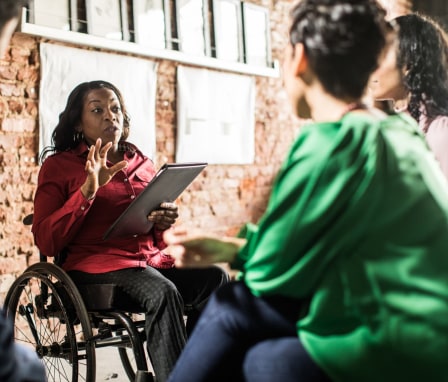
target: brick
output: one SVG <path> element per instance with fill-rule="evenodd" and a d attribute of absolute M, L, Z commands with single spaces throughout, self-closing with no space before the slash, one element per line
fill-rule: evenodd
<path fill-rule="evenodd" d="M 0 65 L 0 79 L 13 80 L 16 78 L 18 69 L 15 66 L 11 65 Z"/>
<path fill-rule="evenodd" d="M 6 83 L 1 83 L 0 86 L 0 95 L 4 97 L 9 97 L 14 96 L 18 97 L 23 96 L 24 93 L 22 88 L 18 87 L 17 85 Z"/>
<path fill-rule="evenodd" d="M 33 132 L 36 124 L 36 120 L 32 119 L 16 119 L 8 118 L 3 120 L 1 124 L 1 128 L 3 131 L 16 132 Z"/>

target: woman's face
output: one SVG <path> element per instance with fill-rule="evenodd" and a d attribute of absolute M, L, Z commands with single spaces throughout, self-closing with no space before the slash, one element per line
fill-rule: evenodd
<path fill-rule="evenodd" d="M 393 101 L 401 100 L 406 98 L 406 91 L 402 82 L 402 75 L 399 68 L 397 66 L 397 41 L 391 43 L 380 61 L 380 65 L 372 75 L 369 82 L 369 91 L 375 100 L 395 100 Z"/>
<path fill-rule="evenodd" d="M 118 98 L 112 90 L 105 88 L 100 88 L 89 91 L 84 98 L 83 109 L 79 129 L 83 134 L 86 140 L 90 144 L 94 144 L 98 138 L 102 138 L 102 145 L 111 142 L 117 146 L 123 132 L 123 123 L 124 119 L 120 103 Z"/>

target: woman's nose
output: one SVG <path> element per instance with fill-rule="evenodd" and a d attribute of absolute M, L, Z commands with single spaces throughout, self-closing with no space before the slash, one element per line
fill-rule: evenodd
<path fill-rule="evenodd" d="M 107 110 L 105 115 L 106 119 L 108 119 L 112 121 L 116 120 L 116 117 L 112 110 Z"/>

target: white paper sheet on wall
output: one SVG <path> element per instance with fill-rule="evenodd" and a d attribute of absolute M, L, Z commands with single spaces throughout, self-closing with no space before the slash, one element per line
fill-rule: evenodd
<path fill-rule="evenodd" d="M 105 80 L 114 84 L 122 92 L 131 120 L 129 141 L 137 145 L 144 154 L 151 158 L 155 158 L 155 106 L 157 79 L 157 66 L 155 62 L 138 58 L 101 52 L 91 51 L 52 44 L 43 43 L 40 45 L 41 65 L 40 100 L 39 105 L 40 123 L 39 130 L 39 153 L 46 146 L 51 145 L 51 134 L 58 121 L 59 115 L 65 107 L 68 95 L 75 86 L 82 82 L 96 80 Z"/>
<path fill-rule="evenodd" d="M 249 164 L 254 162 L 254 123 L 255 83 L 253 77 L 212 71 L 205 69 L 200 69 L 178 66 L 177 70 L 178 92 L 178 131 L 176 157 L 176 162 L 204 161 L 210 164 Z"/>

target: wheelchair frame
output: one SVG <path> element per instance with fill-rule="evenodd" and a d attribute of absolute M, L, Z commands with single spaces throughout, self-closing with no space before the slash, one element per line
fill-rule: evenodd
<path fill-rule="evenodd" d="M 95 382 L 96 374 L 96 359 L 95 348 L 113 346 L 117 348 L 124 369 L 130 381 L 141 382 L 153 382 L 153 375 L 147 366 L 150 362 L 143 346 L 146 339 L 144 328 L 144 320 L 133 320 L 133 315 L 141 313 L 142 309 L 131 305 L 127 299 L 119 294 L 113 284 L 91 285 L 83 285 L 81 289 L 77 287 L 69 276 L 60 266 L 46 261 L 46 257 L 40 255 L 40 262 L 30 266 L 14 281 L 7 293 L 4 304 L 7 315 L 14 323 L 15 342 L 33 347 L 45 365 L 48 381 L 53 382 L 69 381 L 74 382 L 82 381 Z M 24 220 L 24 224 L 30 224 L 31 219 L 28 215 Z"/>

